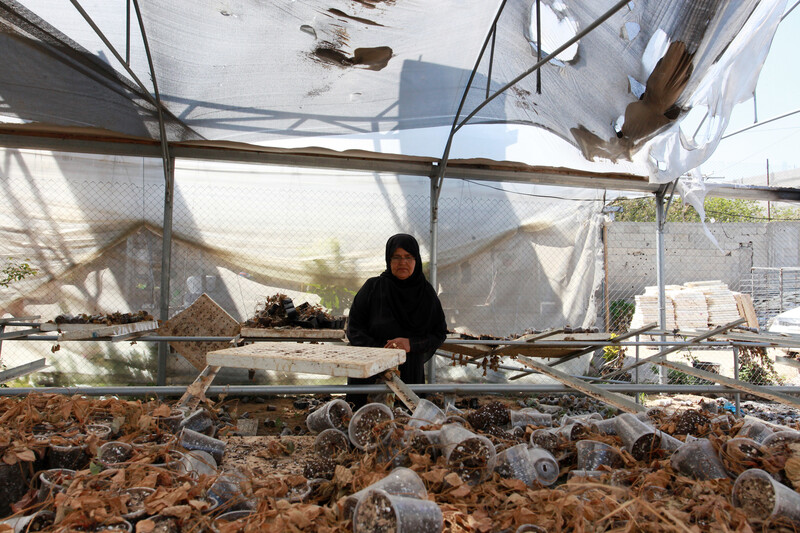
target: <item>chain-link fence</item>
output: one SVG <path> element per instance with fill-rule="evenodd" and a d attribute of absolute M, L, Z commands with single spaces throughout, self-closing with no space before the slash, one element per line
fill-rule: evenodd
<path fill-rule="evenodd" d="M 384 270 L 384 243 L 395 232 L 410 232 L 420 239 L 425 267 L 429 273 L 430 190 L 427 179 L 382 177 L 330 171 L 305 171 L 237 165 L 202 166 L 184 162 L 178 165 L 173 206 L 169 315 L 175 316 L 205 292 L 238 322 L 243 322 L 276 293 L 329 308 L 334 315 L 344 314 L 363 280 Z M 564 327 L 624 331 L 629 328 L 640 296 L 656 283 L 655 224 L 603 222 L 602 202 L 594 196 L 556 198 L 513 194 L 467 182 L 447 181 L 439 202 L 438 286 L 450 329 L 471 334 L 504 336 Z M 165 190 L 160 162 L 135 158 L 63 157 L 19 152 L 0 168 L 5 194 L 0 199 L 3 259 L 28 262 L 38 273 L 0 289 L 0 311 L 16 316 L 39 315 L 44 322 L 63 314 L 147 311 L 158 318 L 161 292 L 162 232 Z M 798 223 L 751 223 L 710 224 L 720 248 L 709 240 L 700 224 L 668 224 L 665 229 L 665 276 L 667 285 L 685 286 L 689 282 L 719 280 L 732 290 L 750 294 L 762 326 L 779 311 L 794 307 L 798 293 Z M 3 340 L 1 362 L 8 369 L 47 355 L 50 368 L 17 381 L 17 385 L 122 385 L 155 383 L 158 355 L 155 342 L 71 342 Z M 335 384 L 343 381 L 325 377 L 258 372 L 254 377 L 245 369 L 224 369 L 216 382 L 247 384 Z M 462 381 L 505 381 L 510 374 L 506 370 L 466 372 L 441 360 L 438 377 Z M 189 383 L 198 370 L 173 350 L 167 360 L 167 384 Z M 732 358 L 722 349 L 709 354 L 679 354 L 684 359 L 720 361 L 720 371 L 732 375 Z M 589 354 L 568 370 L 576 374 L 590 373 Z M 750 379 L 766 384 L 772 374 L 753 366 Z M 783 382 L 794 382 L 783 372 Z M 673 376 L 675 382 L 692 380 Z"/>

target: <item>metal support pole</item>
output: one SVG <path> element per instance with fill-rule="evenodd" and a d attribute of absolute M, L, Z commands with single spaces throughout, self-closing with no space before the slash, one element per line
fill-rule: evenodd
<path fill-rule="evenodd" d="M 440 190 L 442 183 L 438 178 L 432 177 L 430 181 L 431 185 L 430 194 L 430 282 L 434 289 L 438 294 L 438 274 L 437 270 L 438 254 L 438 202 Z M 435 357 L 432 357 L 427 363 L 427 381 L 430 383 L 436 383 L 435 368 Z"/>
<path fill-rule="evenodd" d="M 174 180 L 175 158 L 170 158 L 169 164 L 165 169 L 165 188 L 163 222 L 160 289 L 160 319 L 164 321 L 169 320 L 170 284 L 172 228 L 174 189 Z M 157 385 L 163 387 L 166 383 L 167 357 L 169 348 L 168 343 L 163 341 L 158 343 L 158 362 Z"/>
<path fill-rule="evenodd" d="M 635 349 L 635 362 L 638 363 L 640 355 L 640 348 L 638 344 L 640 335 L 636 335 L 635 340 L 636 344 Z M 639 368 L 638 365 L 635 369 L 635 384 L 639 385 Z M 639 394 L 635 394 L 635 399 L 636 403 L 640 403 Z"/>
<path fill-rule="evenodd" d="M 656 224 L 657 228 L 656 243 L 656 265 L 658 296 L 659 320 L 659 327 L 662 331 L 666 331 L 666 303 L 664 269 L 664 260 L 665 252 L 663 235 L 665 222 L 664 205 L 664 191 L 661 190 L 655 193 L 656 207 Z M 659 375 L 661 384 L 666 383 L 667 373 L 667 368 L 660 367 Z M 665 341 L 666 337 L 662 335 L 660 340 Z"/>
<path fill-rule="evenodd" d="M 734 372 L 734 379 L 739 382 L 739 350 L 738 346 L 734 345 L 733 348 Z M 741 417 L 740 400 L 741 396 L 739 392 L 734 393 L 735 405 L 735 411 L 737 417 Z"/>

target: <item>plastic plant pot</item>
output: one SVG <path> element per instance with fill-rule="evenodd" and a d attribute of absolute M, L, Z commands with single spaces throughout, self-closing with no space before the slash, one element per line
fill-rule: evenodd
<path fill-rule="evenodd" d="M 319 433 L 327 429 L 337 429 L 342 431 L 346 430 L 348 424 L 353 415 L 352 410 L 349 405 L 343 399 L 335 399 L 326 403 L 308 415 L 306 419 L 306 425 L 309 431 L 313 433 Z"/>
<path fill-rule="evenodd" d="M 582 422 L 576 421 L 560 427 L 554 430 L 556 434 L 565 440 L 570 441 L 576 441 L 581 439 L 587 432 L 588 426 Z"/>
<path fill-rule="evenodd" d="M 49 450 L 47 456 L 47 464 L 50 469 L 61 468 L 65 468 L 73 470 L 80 470 L 88 466 L 90 459 L 86 452 L 87 448 L 86 444 L 72 444 L 60 445 L 50 443 Z"/>
<path fill-rule="evenodd" d="M 180 428 L 187 428 L 200 433 L 209 434 L 213 436 L 214 426 L 214 418 L 204 409 L 198 409 L 185 417 L 180 423 Z"/>
<path fill-rule="evenodd" d="M 360 408 L 352 417 L 349 422 L 348 433 L 351 443 L 357 448 L 363 451 L 369 451 L 375 449 L 389 438 L 394 427 L 394 416 L 392 410 L 383 403 L 369 403 Z"/>
<path fill-rule="evenodd" d="M 661 449 L 672 452 L 676 451 L 679 448 L 685 443 L 663 431 L 657 430 L 656 432 L 660 437 L 660 445 Z"/>
<path fill-rule="evenodd" d="M 443 516 L 438 504 L 432 501 L 389 494 L 381 489 L 371 489 L 357 504 L 353 517 L 353 533 L 361 533 L 381 531 L 393 531 L 397 533 L 441 533 L 443 526 Z"/>
<path fill-rule="evenodd" d="M 602 420 L 593 420 L 588 423 L 592 431 L 604 435 L 617 435 L 616 422 L 616 417 L 606 419 Z"/>
<path fill-rule="evenodd" d="M 673 469 L 689 477 L 699 480 L 722 479 L 728 477 L 724 467 L 713 447 L 708 439 L 697 439 L 690 442 L 687 442 L 672 454 L 670 460 Z"/>
<path fill-rule="evenodd" d="M 315 439 L 314 444 L 314 451 L 319 457 L 332 458 L 338 457 L 342 454 L 350 453 L 350 442 L 348 436 L 343 432 L 338 429 L 328 428 L 319 433 Z"/>
<path fill-rule="evenodd" d="M 189 474 L 213 476 L 217 474 L 217 462 L 211 454 L 202 450 L 193 450 L 182 453 L 179 461 L 183 470 Z"/>
<path fill-rule="evenodd" d="M 519 479 L 529 486 L 533 486 L 536 481 L 544 485 L 550 485 L 557 479 L 559 471 L 558 464 L 554 457 L 548 452 L 540 448 L 530 449 L 527 444 L 519 444 L 506 449 L 498 454 L 496 470 L 503 477 Z"/>
<path fill-rule="evenodd" d="M 111 438 L 112 432 L 112 426 L 105 424 L 94 423 L 86 425 L 86 433 L 89 435 L 95 435 L 101 440 L 107 440 Z"/>
<path fill-rule="evenodd" d="M 800 494 L 772 478 L 767 472 L 760 469 L 750 469 L 739 475 L 734 484 L 732 494 L 733 504 L 742 510 L 750 518 L 765 520 L 780 517 L 784 517 L 796 522 L 800 522 Z"/>
<path fill-rule="evenodd" d="M 728 432 L 732 426 L 731 416 L 724 414 L 711 419 L 710 424 L 711 422 L 712 427 L 719 428 L 720 430 Z"/>
<path fill-rule="evenodd" d="M 541 448 L 528 448 L 528 453 L 535 466 L 538 480 L 540 484 L 547 486 L 553 484 L 557 480 L 560 473 L 559 465 L 556 459 L 549 451 Z"/>
<path fill-rule="evenodd" d="M 133 446 L 127 443 L 118 441 L 110 441 L 100 446 L 98 453 L 98 462 L 106 468 L 113 468 L 125 463 L 133 456 Z"/>
<path fill-rule="evenodd" d="M 633 415 L 628 413 L 624 413 L 616 416 L 617 433 L 628 451 L 636 460 L 648 460 L 653 452 L 660 448 L 660 436 L 656 432 L 652 425 L 644 423 Z"/>
<path fill-rule="evenodd" d="M 548 413 L 541 413 L 531 408 L 526 408 L 519 410 L 510 410 L 509 413 L 512 427 L 519 427 L 524 428 L 530 425 L 541 427 L 552 427 L 552 415 Z"/>
<path fill-rule="evenodd" d="M 438 438 L 442 448 L 442 452 L 450 468 L 454 470 L 465 481 L 470 484 L 478 483 L 490 475 L 496 463 L 496 451 L 494 445 L 488 438 L 476 434 L 457 424 L 446 424 L 440 429 Z"/>
<path fill-rule="evenodd" d="M 775 432 L 767 436 L 760 444 L 764 447 L 772 447 L 787 444 L 800 442 L 800 432 L 788 430 Z"/>
<path fill-rule="evenodd" d="M 725 469 L 730 476 L 734 478 L 750 468 L 759 464 L 761 460 L 766 454 L 762 445 L 750 438 L 736 437 L 725 442 L 721 447 L 719 451 L 719 457 Z"/>
<path fill-rule="evenodd" d="M 23 533 L 41 531 L 45 529 L 49 529 L 54 523 L 55 519 L 55 513 L 46 510 L 42 510 L 30 515 L 10 518 L 0 521 L 0 524 L 8 525 L 13 529 L 14 533 Z"/>
<path fill-rule="evenodd" d="M 174 434 L 178 432 L 185 415 L 183 411 L 174 408 L 169 416 L 157 416 L 153 418 L 157 428 L 161 432 L 172 433 Z"/>
<path fill-rule="evenodd" d="M 420 399 L 408 423 L 411 427 L 421 427 L 431 425 L 440 425 L 444 423 L 446 419 L 446 415 L 438 406 L 426 399 Z"/>
<path fill-rule="evenodd" d="M 133 532 L 133 526 L 128 520 L 122 520 L 107 524 L 102 524 L 97 526 L 93 529 L 93 533 L 108 533 L 129 532 Z"/>
<path fill-rule="evenodd" d="M 740 429 L 736 436 L 749 438 L 757 442 L 761 442 L 774 432 L 761 422 L 751 420 L 747 420 Z"/>
<path fill-rule="evenodd" d="M 427 491 L 423 482 L 417 473 L 408 468 L 402 467 L 398 467 L 393 469 L 389 474 L 380 480 L 351 495 L 346 499 L 341 513 L 346 520 L 351 518 L 357 504 L 361 499 L 371 489 L 380 489 L 385 491 L 390 494 L 402 496 L 410 498 L 427 499 Z"/>
<path fill-rule="evenodd" d="M 559 442 L 559 438 L 553 431 L 543 428 L 534 431 L 531 435 L 530 440 L 531 446 L 545 449 L 551 452 L 554 452 L 558 446 Z"/>
<path fill-rule="evenodd" d="M 219 501 L 221 505 L 230 510 L 252 510 L 254 507 L 253 503 L 248 497 L 244 490 L 247 485 L 247 478 L 240 472 L 234 470 L 219 476 L 210 488 L 208 494 Z"/>
<path fill-rule="evenodd" d="M 591 440 L 581 440 L 576 443 L 577 457 L 577 469 L 582 470 L 598 470 L 600 466 L 604 465 L 612 468 L 617 468 L 623 465 L 623 461 L 621 455 L 617 449 L 603 442 Z"/>
<path fill-rule="evenodd" d="M 588 426 L 594 421 L 601 421 L 603 416 L 598 413 L 588 413 L 590 414 L 574 415 L 563 415 L 560 421 L 560 426 L 566 426 L 566 425 L 578 422 Z"/>
<path fill-rule="evenodd" d="M 204 451 L 210 454 L 218 464 L 222 463 L 224 453 L 226 445 L 224 441 L 209 436 L 184 427 L 179 435 L 178 442 L 185 450 L 197 450 Z"/>
<path fill-rule="evenodd" d="M 417 429 L 404 432 L 404 447 L 410 452 L 420 455 L 429 455 L 432 459 L 436 457 L 438 449 L 436 439 L 436 432 L 432 431 L 424 431 Z"/>
<path fill-rule="evenodd" d="M 147 487 L 133 487 L 121 491 L 121 495 L 127 496 L 126 506 L 128 512 L 120 516 L 127 520 L 137 520 L 141 518 L 145 515 L 145 506 L 144 502 L 146 498 L 155 492 L 155 489 Z"/>
<path fill-rule="evenodd" d="M 76 471 L 68 469 L 57 468 L 59 469 L 52 469 L 39 472 L 38 477 L 39 482 L 38 501 L 42 502 L 50 496 L 66 490 L 76 475 Z"/>

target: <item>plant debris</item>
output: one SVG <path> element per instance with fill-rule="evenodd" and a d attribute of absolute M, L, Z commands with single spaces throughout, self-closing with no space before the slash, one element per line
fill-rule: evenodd
<path fill-rule="evenodd" d="M 310 329 L 343 329 L 345 321 L 344 317 L 334 317 L 323 307 L 319 305 L 313 305 L 305 302 L 296 307 L 291 298 L 284 294 L 279 293 L 267 298 L 264 303 L 258 305 L 254 316 L 244 323 L 244 327 L 255 328 L 275 328 L 298 327 Z"/>
<path fill-rule="evenodd" d="M 224 404 L 207 406 L 220 417 L 215 426 L 217 437 L 227 441 L 224 463 L 214 474 L 199 474 L 176 466 L 182 461 L 168 461 L 183 452 L 169 433 L 162 431 L 155 420 L 174 411 L 170 405 L 155 401 L 130 401 L 35 393 L 27 397 L 0 397 L 0 492 L 6 499 L 3 518 L 50 510 L 53 515 L 42 515 L 36 526 L 40 531 L 109 531 L 124 525 L 123 517 L 139 512 L 136 532 L 183 531 L 299 531 L 335 533 L 352 531 L 352 516 L 342 512 L 347 497 L 385 477 L 398 465 L 416 471 L 426 487 L 428 500 L 439 505 L 447 532 L 474 532 L 513 531 L 526 524 L 530 530 L 598 532 L 607 531 L 685 532 L 724 531 L 747 533 L 755 531 L 792 531 L 785 518 L 773 517 L 766 484 L 757 480 L 745 484 L 740 495 L 744 505 L 732 505 L 733 478 L 696 480 L 672 469 L 669 451 L 657 447 L 638 460 L 625 449 L 618 435 L 601 433 L 585 424 L 582 437 L 605 443 L 619 452 L 618 469 L 602 465 L 589 474 L 572 475 L 577 469 L 576 442 L 553 428 L 531 425 L 511 433 L 507 416 L 514 406 L 496 400 L 465 411 L 466 430 L 489 437 L 497 450 L 528 442 L 536 431 L 547 431 L 549 447 L 560 469 L 558 482 L 546 487 L 534 481 L 530 486 L 504 472 L 492 471 L 484 481 L 475 477 L 469 467 L 474 456 L 465 443 L 463 469 L 444 458 L 433 439 L 437 425 L 424 432 L 415 429 L 403 440 L 403 421 L 395 419 L 390 437 L 373 451 L 346 450 L 330 458 L 313 454 L 313 436 L 234 437 L 235 421 L 225 413 Z M 735 419 L 731 425 L 712 423 L 715 413 L 700 411 L 695 415 L 655 413 L 650 419 L 654 428 L 685 440 L 675 429 L 692 417 L 695 429 L 704 431 L 726 467 L 757 467 L 790 484 L 800 479 L 800 444 L 788 438 L 777 438 L 770 444 L 731 443 L 745 423 Z M 62 478 L 59 491 L 39 493 L 34 474 L 47 468 L 50 447 L 56 443 L 75 443 L 86 447 L 90 464 Z M 100 445 L 113 440 L 135 444 L 133 453 L 125 462 L 105 467 L 97 461 Z M 534 399 L 540 409 L 562 414 L 576 402 L 561 406 L 555 396 Z M 16 493 L 9 492 L 3 471 L 24 484 Z M 111 423 L 112 431 L 87 433 L 87 425 Z M 469 423 L 474 419 L 493 431 L 503 430 L 502 436 L 488 434 Z M 235 508 L 243 510 L 242 516 L 217 519 Z M 389 527 L 386 517 L 376 515 L 376 520 Z M 13 530 L 0 523 L 0 533 Z"/>

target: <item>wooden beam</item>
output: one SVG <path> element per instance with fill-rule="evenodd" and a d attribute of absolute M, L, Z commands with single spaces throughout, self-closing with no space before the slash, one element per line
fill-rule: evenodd
<path fill-rule="evenodd" d="M 397 375 L 394 371 L 390 370 L 384 373 L 384 379 L 387 385 L 396 395 L 413 413 L 419 402 L 419 398 Z"/>
<path fill-rule="evenodd" d="M 648 409 L 644 406 L 636 403 L 623 395 L 607 391 L 578 379 L 547 365 L 536 362 L 524 356 L 518 356 L 518 360 L 523 364 L 532 368 L 557 380 L 565 385 L 605 403 L 609 404 L 626 412 L 633 413 L 645 412 Z"/>
<path fill-rule="evenodd" d="M 686 347 L 685 343 L 680 344 L 663 350 L 654 355 L 627 366 L 603 377 L 610 380 L 623 374 L 636 367 L 649 363 L 657 363 L 665 359 L 668 354 L 678 351 Z M 707 339 L 725 332 L 728 330 L 745 322 L 746 318 L 741 318 L 732 322 L 701 334 L 689 339 L 688 343 L 695 343 Z"/>

